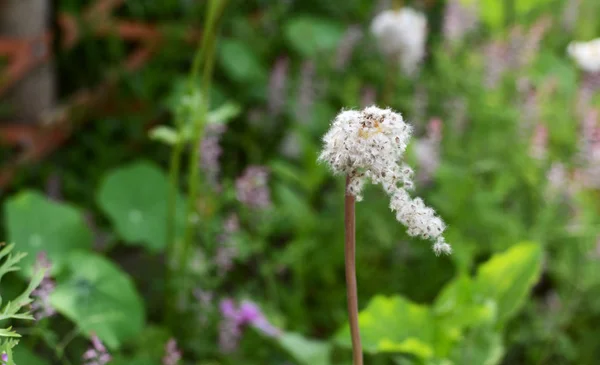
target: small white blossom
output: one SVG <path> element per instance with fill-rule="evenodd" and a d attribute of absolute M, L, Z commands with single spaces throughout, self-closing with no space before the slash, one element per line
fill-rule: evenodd
<path fill-rule="evenodd" d="M 399 63 L 402 68 L 403 72 L 410 76 L 415 73 L 421 60 L 425 57 L 425 46 L 427 35 L 427 19 L 424 14 L 408 7 L 405 7 L 399 10 L 387 10 L 377 15 L 373 20 L 371 26 L 371 31 L 377 40 L 382 53 L 387 57 Z"/>
<path fill-rule="evenodd" d="M 412 199 L 407 191 L 413 188 L 413 170 L 403 162 L 403 156 L 411 135 L 412 127 L 405 123 L 401 115 L 389 109 L 381 109 L 375 106 L 370 106 L 361 111 L 348 110 L 342 112 L 335 118 L 323 139 L 324 147 L 318 160 L 326 162 L 334 173 L 347 175 L 349 180 L 347 193 L 356 197 L 359 202 L 362 198 L 360 194 L 365 184 L 369 181 L 382 187 L 391 198 L 390 207 L 396 214 L 397 220 L 406 226 L 409 235 L 433 240 L 435 253 L 450 253 L 451 249 L 442 236 L 445 225 L 432 208 L 427 207 L 420 198 Z"/>
<path fill-rule="evenodd" d="M 593 73 L 600 72 L 600 38 L 587 42 L 571 42 L 567 49 L 568 54 L 571 56 L 582 70 Z"/>

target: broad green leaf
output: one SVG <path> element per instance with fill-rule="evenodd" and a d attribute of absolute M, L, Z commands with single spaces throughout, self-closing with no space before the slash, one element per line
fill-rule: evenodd
<path fill-rule="evenodd" d="M 454 364 L 461 364 L 494 365 L 499 364 L 502 359 L 504 352 L 501 333 L 495 331 L 488 327 L 483 328 L 479 328 L 470 332 L 460 343 L 459 345 L 454 348 L 450 357 Z"/>
<path fill-rule="evenodd" d="M 180 142 L 180 138 L 177 132 L 174 128 L 167 126 L 162 125 L 154 128 L 149 132 L 149 136 L 151 140 L 155 140 L 164 144 L 172 146 Z"/>
<path fill-rule="evenodd" d="M 53 202 L 38 192 L 24 191 L 8 199 L 4 206 L 5 220 L 9 241 L 14 242 L 18 251 L 29 254 L 21 261 L 22 275 L 29 275 L 38 253 L 45 252 L 53 264 L 53 270 L 58 271 L 63 264 L 68 253 L 78 249 L 90 249 L 92 244 L 92 235 L 80 211 L 69 204 Z"/>
<path fill-rule="evenodd" d="M 207 119 L 209 124 L 225 124 L 240 114 L 241 110 L 240 106 L 238 104 L 227 102 L 216 109 L 209 112 Z"/>
<path fill-rule="evenodd" d="M 70 272 L 66 277 L 61 277 L 54 292 L 51 297 L 51 302 L 57 311 L 74 322 L 86 336 L 90 336 L 93 332 L 110 348 L 118 348 L 124 341 L 134 338 L 140 334 L 144 326 L 145 317 L 142 299 L 137 292 L 132 280 L 127 275 L 111 262 L 101 256 L 89 253 L 77 252 L 68 256 L 68 261 Z"/>
<path fill-rule="evenodd" d="M 538 244 L 530 243 L 523 243 L 514 246 L 505 252 L 494 255 L 491 259 L 479 267 L 476 278 L 476 293 L 496 301 L 498 308 L 498 321 L 503 322 L 513 315 L 523 303 L 530 290 L 538 279 L 541 271 L 542 252 Z"/>
<path fill-rule="evenodd" d="M 136 162 L 112 171 L 106 176 L 100 187 L 97 197 L 98 204 L 110 219 L 119 235 L 129 244 L 144 246 L 153 251 L 159 251 L 166 246 L 167 208 L 169 185 L 167 177 L 158 167 L 148 162 Z M 183 198 L 178 195 L 177 200 L 178 211 L 176 215 L 178 226 L 184 226 Z"/>
<path fill-rule="evenodd" d="M 343 34 L 343 28 L 337 23 L 324 19 L 303 16 L 290 20 L 285 26 L 284 32 L 287 39 L 291 46 L 304 57 L 308 58 L 312 58 L 321 52 L 327 52 L 336 49 Z"/>
<path fill-rule="evenodd" d="M 219 49 L 219 60 L 222 66 L 230 77 L 236 81 L 241 82 L 250 82 L 260 80 L 265 74 L 265 73 L 258 58 L 256 57 L 255 52 L 248 44 L 240 40 L 222 40 Z"/>
<path fill-rule="evenodd" d="M 436 353 L 439 355 L 446 355 L 454 345 L 462 339 L 464 334 L 468 329 L 484 325 L 489 326 L 496 323 L 497 313 L 497 306 L 494 300 L 475 296 L 474 289 L 475 289 L 473 280 L 469 277 L 465 275 L 460 275 L 444 287 L 433 305 L 433 310 L 436 315 L 436 320 L 438 332 L 436 344 Z"/>
<path fill-rule="evenodd" d="M 474 287 L 474 283 L 472 279 L 463 275 L 456 278 L 443 288 L 434 304 L 433 309 L 438 317 L 448 317 L 454 325 L 461 327 L 469 327 L 480 324 L 486 324 L 493 323 L 496 318 L 496 305 L 482 298 L 475 298 Z"/>
<path fill-rule="evenodd" d="M 23 345 L 18 345 L 13 349 L 13 353 L 15 365 L 16 364 L 39 365 L 50 365 L 50 362 L 36 355 L 28 348 Z"/>
<path fill-rule="evenodd" d="M 330 359 L 331 345 L 327 342 L 312 340 L 295 333 L 286 333 L 279 337 L 279 344 L 296 360 L 299 365 L 327 365 L 331 364 Z"/>
<path fill-rule="evenodd" d="M 423 360 L 434 356 L 434 347 L 435 325 L 433 316 L 429 307 L 415 304 L 400 296 L 389 297 L 377 296 L 372 299 L 367 308 L 360 312 L 359 321 L 362 343 L 365 351 L 371 353 L 394 352 L 411 354 Z M 344 347 L 351 348 L 351 342 L 349 325 L 345 325 L 336 337 L 336 341 Z"/>

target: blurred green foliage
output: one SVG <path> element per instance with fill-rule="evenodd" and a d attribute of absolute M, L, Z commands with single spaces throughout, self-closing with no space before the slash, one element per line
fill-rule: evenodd
<path fill-rule="evenodd" d="M 184 99 L 187 72 L 195 51 L 179 37 L 187 25 L 201 29 L 205 2 L 171 0 L 156 2 L 128 1 L 117 13 L 123 18 L 160 24 L 168 40 L 144 69 L 129 75 L 119 68 L 131 46 L 114 36 L 100 41 L 87 35 L 76 48 L 57 57 L 63 97 L 115 73 L 121 77 L 110 108 L 74 130 L 73 138 L 47 161 L 21 171 L 5 196 L 2 229 L 6 240 L 30 255 L 23 259 L 23 274 L 29 275 L 37 252 L 48 252 L 58 286 L 51 300 L 60 315 L 37 323 L 16 349 L 16 363 L 42 364 L 44 360 L 24 360 L 36 352 L 53 363 L 78 362 L 93 331 L 111 348 L 116 364 L 159 364 L 166 340 L 175 336 L 185 355 L 185 364 L 350 364 L 346 318 L 343 246 L 343 183 L 315 161 L 329 122 L 341 108 L 358 108 L 371 89 L 377 104 L 393 107 L 415 126 L 415 140 L 426 139 L 428 121 L 440 117 L 443 127 L 438 166 L 430 177 L 417 184 L 417 193 L 448 222 L 447 239 L 455 249 L 452 257 L 435 257 L 426 243 L 409 238 L 391 213 L 384 193 L 370 187 L 357 207 L 357 256 L 360 317 L 367 364 L 596 364 L 600 351 L 596 340 L 600 334 L 600 282 L 598 250 L 600 200 L 597 189 L 557 188 L 547 174 L 559 162 L 567 169 L 566 185 L 577 186 L 582 119 L 577 107 L 585 79 L 564 51 L 571 40 L 588 40 L 600 35 L 599 2 L 582 0 L 578 20 L 571 29 L 562 24 L 568 0 L 480 1 L 477 29 L 452 44 L 443 35 L 444 1 L 405 1 L 427 14 L 429 23 L 428 54 L 418 76 L 406 78 L 381 57 L 367 28 L 375 13 L 375 2 L 363 0 L 331 1 L 232 1 L 225 12 L 218 42 L 209 121 L 227 124 L 221 142 L 219 187 L 211 186 L 202 174 L 197 203 L 197 231 L 187 271 L 193 287 L 214 293 L 212 305 L 204 308 L 198 298 L 182 298 L 177 326 L 166 325 L 163 315 L 169 152 L 178 143 L 189 144 L 191 132 L 174 124 L 176 118 L 191 119 L 195 114 L 194 100 Z M 222 354 L 217 347 L 220 319 L 218 298 L 251 298 L 260 304 L 268 319 L 284 332 L 276 339 L 248 330 L 235 354 Z M 552 23 L 535 48 L 515 42 L 502 56 L 517 58 L 531 49 L 534 55 L 524 64 L 509 66 L 493 85 L 486 85 L 492 66 L 508 61 L 487 56 L 486 47 L 495 42 L 509 44 L 519 29 L 526 35 L 546 15 Z M 269 167 L 272 207 L 255 211 L 236 200 L 236 180 L 249 164 Z M 221 276 L 216 260 L 226 220 L 233 212 L 239 216 L 240 228 L 231 238 L 238 252 L 231 271 Z M 541 124 L 548 130 L 547 157 L 538 160 L 530 155 L 534 125 Z M 345 34 L 352 24 L 364 33 L 340 67 L 338 60 Z M 188 182 L 183 178 L 178 186 L 177 225 L 184 226 L 183 205 Z M 79 15 L 86 3 L 72 0 L 59 0 L 57 9 Z M 59 177 L 61 197 L 48 198 L 41 194 L 50 178 Z M 283 86 L 273 92 L 273 69 L 284 59 Z M 408 158 L 419 173 L 423 168 L 415 142 L 409 147 Z M 535 118 L 527 113 L 528 94 L 535 93 Z M 186 146 L 185 159 L 195 157 L 198 146 Z M 67 349 L 57 354 L 55 345 L 62 340 Z M 589 102 L 592 108 L 600 107 L 596 93 Z M 14 286 L 22 285 L 20 276 L 9 276 Z M 272 109 L 275 98 L 281 98 L 279 110 Z"/>

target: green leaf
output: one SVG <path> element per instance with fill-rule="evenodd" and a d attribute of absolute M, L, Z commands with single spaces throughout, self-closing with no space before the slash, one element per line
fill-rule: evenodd
<path fill-rule="evenodd" d="M 97 200 L 100 207 L 109 217 L 120 236 L 128 243 L 134 245 L 141 245 L 153 251 L 160 251 L 166 246 L 166 239 L 167 207 L 169 184 L 167 177 L 158 167 L 148 162 L 136 162 L 112 171 L 106 176 L 101 185 L 97 196 Z M 177 205 L 178 209 L 176 214 L 178 227 L 182 227 L 184 223 L 184 199 L 178 196 Z"/>
<path fill-rule="evenodd" d="M 436 347 L 436 354 L 441 355 L 446 355 L 456 343 L 462 340 L 465 331 L 471 328 L 482 326 L 490 326 L 496 323 L 497 315 L 497 306 L 494 300 L 486 298 L 476 297 L 474 291 L 475 284 L 471 278 L 465 275 L 460 275 L 444 287 L 433 305 L 433 309 L 436 315 L 436 320 L 438 332 Z"/>
<path fill-rule="evenodd" d="M 74 322 L 86 336 L 90 336 L 93 332 L 110 348 L 118 348 L 124 341 L 134 338 L 140 334 L 144 326 L 144 308 L 142 300 L 130 278 L 116 266 L 102 256 L 81 252 L 76 252 L 68 256 L 70 275 L 61 279 L 51 297 L 51 303 L 57 311 Z"/>
<path fill-rule="evenodd" d="M 222 105 L 218 108 L 208 113 L 208 123 L 213 124 L 224 124 L 228 122 L 232 119 L 236 117 L 241 113 L 241 109 L 239 105 L 229 102 Z"/>
<path fill-rule="evenodd" d="M 365 310 L 361 311 L 359 315 L 359 323 L 364 350 L 371 353 L 392 352 L 411 354 L 422 359 L 431 358 L 434 354 L 434 345 L 435 326 L 434 319 L 429 307 L 415 304 L 400 296 L 387 297 L 383 296 L 375 296 Z M 342 346 L 351 348 L 351 340 L 349 326 L 345 325 L 336 336 L 336 341 Z"/>
<path fill-rule="evenodd" d="M 344 31 L 342 26 L 329 20 L 311 17 L 299 17 L 289 21 L 285 26 L 284 32 L 288 41 L 294 49 L 304 57 L 308 58 L 312 58 L 321 52 L 331 51 L 337 48 Z"/>
<path fill-rule="evenodd" d="M 241 82 L 251 82 L 259 80 L 265 75 L 260 62 L 255 55 L 255 51 L 245 42 L 238 40 L 222 40 L 219 49 L 219 60 L 222 66 L 230 77 L 236 81 Z"/>
<path fill-rule="evenodd" d="M 501 323 L 511 317 L 520 308 L 532 287 L 539 278 L 541 271 L 542 253 L 539 245 L 532 243 L 524 243 L 513 246 L 505 252 L 494 255 L 491 259 L 479 267 L 476 278 L 476 294 L 493 299 L 497 302 L 498 310 L 498 319 Z"/>
<path fill-rule="evenodd" d="M 301 365 L 327 365 L 331 364 L 330 359 L 331 345 L 327 342 L 308 339 L 296 333 L 286 333 L 279 337 L 279 344 Z"/>
<path fill-rule="evenodd" d="M 13 352 L 14 360 L 15 364 L 39 365 L 50 365 L 50 362 L 41 358 L 33 353 L 30 349 L 22 345 L 14 347 Z"/>
<path fill-rule="evenodd" d="M 38 253 L 45 251 L 53 264 L 53 270 L 58 271 L 65 262 L 65 258 L 69 252 L 78 249 L 90 249 L 92 244 L 92 235 L 80 211 L 69 204 L 53 202 L 38 192 L 24 191 L 8 199 L 4 206 L 5 214 L 5 223 L 7 228 L 9 241 L 16 243 L 18 250 L 28 254 L 21 262 L 23 269 L 22 274 L 29 275 Z"/>
<path fill-rule="evenodd" d="M 468 364 L 495 365 L 500 363 L 504 354 L 504 348 L 502 342 L 502 337 L 501 333 L 495 331 L 488 327 L 486 328 L 479 328 L 470 332 L 468 336 L 461 341 L 459 345 L 454 348 L 450 357 L 454 364 Z"/>
<path fill-rule="evenodd" d="M 154 140 L 163 143 L 167 145 L 173 146 L 180 142 L 180 138 L 176 130 L 171 127 L 162 125 L 154 128 L 149 132 L 149 136 L 151 140 Z"/>

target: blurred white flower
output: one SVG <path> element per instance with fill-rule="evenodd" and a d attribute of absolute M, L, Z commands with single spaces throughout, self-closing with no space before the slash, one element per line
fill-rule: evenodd
<path fill-rule="evenodd" d="M 600 38 L 598 38 L 588 42 L 571 42 L 567 49 L 568 54 L 571 56 L 582 70 L 593 73 L 600 72 Z"/>
<path fill-rule="evenodd" d="M 381 109 L 375 106 L 370 106 L 361 111 L 343 110 L 334 120 L 329 130 L 324 137 L 324 148 L 318 160 L 326 162 L 334 173 L 349 176 L 348 192 L 360 201 L 362 188 L 367 181 L 382 186 L 391 199 L 390 208 L 395 211 L 397 220 L 406 226 L 409 235 L 435 240 L 434 249 L 436 253 L 450 253 L 451 249 L 442 236 L 445 226 L 441 218 L 436 216 L 434 210 L 426 206 L 420 198 L 412 199 L 406 191 L 413 188 L 413 170 L 403 162 L 403 156 L 411 136 L 412 127 L 405 123 L 401 115 L 389 109 Z"/>
<path fill-rule="evenodd" d="M 404 73 L 410 76 L 416 72 L 419 64 L 424 57 L 427 34 L 427 19 L 424 14 L 408 7 L 405 7 L 399 10 L 387 10 L 377 15 L 373 20 L 371 26 L 371 31 L 377 40 L 382 53 L 387 57 L 399 63 Z"/>

